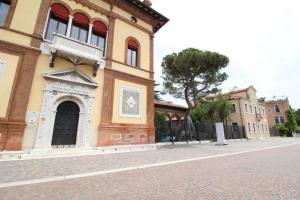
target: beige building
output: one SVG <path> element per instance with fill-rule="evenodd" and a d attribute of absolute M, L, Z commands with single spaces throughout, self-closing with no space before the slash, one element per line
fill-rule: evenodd
<path fill-rule="evenodd" d="M 115 145 L 153 143 L 155 139 L 154 130 L 153 58 L 154 34 L 169 20 L 153 9 L 149 0 L 142 1 L 134 0 L 0 0 L 0 146 L 0 150 L 43 149 L 60 148 L 85 148 Z"/>
<path fill-rule="evenodd" d="M 290 106 L 288 98 L 287 97 L 285 98 L 281 98 L 268 101 L 264 102 L 265 106 L 267 110 L 268 122 L 268 124 L 271 130 L 271 134 L 275 136 L 276 135 L 278 135 L 278 131 L 277 131 L 273 128 L 277 125 L 284 124 L 288 121 L 287 116 L 287 112 L 290 108 Z"/>
<path fill-rule="evenodd" d="M 244 132 L 247 139 L 253 139 L 266 138 L 270 136 L 268 123 L 266 109 L 264 105 L 258 101 L 256 94 L 256 89 L 252 86 L 244 89 L 236 90 L 222 94 L 227 97 L 228 97 L 229 101 L 232 105 L 232 111 L 228 120 L 228 124 L 233 126 L 233 130 L 240 128 L 238 127 L 240 126 L 244 127 Z M 241 130 L 236 130 L 239 131 Z"/>

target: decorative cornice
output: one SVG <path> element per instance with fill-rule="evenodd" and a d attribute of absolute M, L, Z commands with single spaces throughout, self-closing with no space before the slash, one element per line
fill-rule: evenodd
<path fill-rule="evenodd" d="M 154 27 L 152 32 L 157 32 L 161 27 L 169 21 L 170 20 L 155 10 L 138 0 L 121 0 L 117 1 L 111 0 L 103 0 L 113 6 L 116 6 L 124 10 L 137 17 L 150 24 Z"/>

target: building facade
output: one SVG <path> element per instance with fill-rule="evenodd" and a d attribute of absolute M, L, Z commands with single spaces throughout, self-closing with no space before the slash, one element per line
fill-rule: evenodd
<path fill-rule="evenodd" d="M 129 0 L 19 0 L 0 0 L 0 93 L 1 97 L 0 110 L 0 150 L 43 149 L 72 147 L 77 148 L 85 148 L 115 145 L 153 143 L 155 139 L 153 119 L 154 114 L 153 91 L 154 82 L 153 77 L 153 42 L 154 34 L 169 20 L 153 9 L 149 1 Z"/>
<path fill-rule="evenodd" d="M 287 98 L 277 99 L 276 99 L 264 102 L 265 106 L 266 106 L 268 119 L 268 124 L 270 128 L 271 134 L 275 136 L 278 135 L 278 131 L 275 130 L 275 126 L 277 125 L 284 124 L 288 121 L 287 114 L 287 112 L 290 108 L 290 106 L 288 98 L 286 97 Z"/>
<path fill-rule="evenodd" d="M 234 90 L 230 92 L 223 94 L 228 98 L 230 103 L 232 106 L 232 111 L 228 119 L 228 124 L 232 126 L 233 130 L 239 131 L 243 131 L 247 139 L 255 139 L 266 138 L 270 136 L 269 128 L 268 125 L 266 109 L 264 105 L 258 101 L 256 94 L 256 90 L 252 85 L 247 88 L 238 90 Z M 240 126 L 245 128 L 243 130 L 238 130 Z"/>

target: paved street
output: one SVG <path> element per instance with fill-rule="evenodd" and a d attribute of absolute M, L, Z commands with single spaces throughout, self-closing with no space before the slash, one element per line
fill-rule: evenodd
<path fill-rule="evenodd" d="M 300 199 L 300 138 L 282 138 L 264 140 L 231 142 L 226 146 L 217 146 L 213 144 L 168 146 L 162 147 L 157 151 L 129 153 L 63 158 L 19 161 L 0 162 L 0 200 L 13 199 L 13 200 L 22 199 L 101 199 L 206 199 Z M 17 181 L 33 181 L 42 179 L 41 183 L 29 184 Z M 8 187 L 4 185 L 11 183 L 22 184 L 18 186 Z M 230 154 L 220 156 L 222 154 Z"/>

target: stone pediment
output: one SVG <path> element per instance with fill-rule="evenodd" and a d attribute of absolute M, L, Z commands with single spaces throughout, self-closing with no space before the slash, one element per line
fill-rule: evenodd
<path fill-rule="evenodd" d="M 67 70 L 51 73 L 47 73 L 43 74 L 43 77 L 47 79 L 58 81 L 67 82 L 83 85 L 89 86 L 92 87 L 98 87 L 98 83 L 92 80 L 89 76 L 78 70 L 74 69 L 69 69 L 71 70 Z"/>

